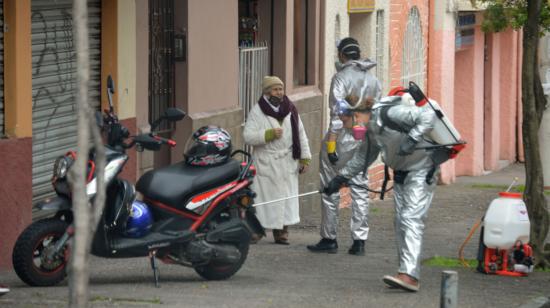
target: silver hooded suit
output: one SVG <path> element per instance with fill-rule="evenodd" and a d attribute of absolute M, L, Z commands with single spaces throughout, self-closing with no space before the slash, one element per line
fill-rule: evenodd
<path fill-rule="evenodd" d="M 406 156 L 397 155 L 403 139 L 410 137 L 418 141 L 417 148 L 432 145 L 427 135 L 433 128 L 436 117 L 432 109 L 409 105 L 397 104 L 390 99 L 385 99 L 373 107 L 373 111 L 368 126 L 369 140 L 375 140 L 375 148 L 367 149 L 366 145 L 359 150 L 351 161 L 341 170 L 340 174 L 347 178 L 351 178 L 363 170 L 365 163 L 369 164 L 374 160 L 372 156 L 377 154 L 379 149 L 385 163 L 394 170 L 395 231 L 398 249 L 399 267 L 398 272 L 407 274 L 417 279 L 420 275 L 420 257 L 422 246 L 422 239 L 427 213 L 431 203 L 436 183 L 438 168 L 432 160 L 428 151 L 419 149 Z M 399 130 L 390 129 L 384 121 L 393 123 L 393 128 L 399 127 Z M 384 111 L 386 116 L 381 116 Z"/>
<path fill-rule="evenodd" d="M 337 134 L 336 149 L 339 159 L 335 166 L 328 160 L 326 145 L 324 142 L 320 155 L 320 169 L 321 187 L 325 187 L 338 172 L 353 156 L 356 150 L 360 147 L 361 143 L 354 139 L 352 130 L 344 127 L 338 115 L 343 103 L 347 108 L 354 108 L 345 101 L 346 96 L 353 95 L 362 101 L 369 97 L 379 100 L 381 91 L 380 84 L 376 78 L 368 71 L 377 64 L 367 59 L 365 60 L 350 60 L 343 65 L 340 71 L 336 73 L 332 80 L 329 101 L 331 119 L 328 132 L 325 137 L 325 142 L 330 132 Z M 350 186 L 352 214 L 350 225 L 352 240 L 367 240 L 369 229 L 367 220 L 368 210 L 368 192 L 364 189 L 354 186 Z M 338 208 L 340 201 L 340 194 L 336 193 L 329 196 L 322 194 L 322 217 L 320 234 L 322 238 L 336 239 L 338 226 Z M 355 184 L 366 187 L 368 186 L 368 179 L 361 171 L 350 180 Z"/>

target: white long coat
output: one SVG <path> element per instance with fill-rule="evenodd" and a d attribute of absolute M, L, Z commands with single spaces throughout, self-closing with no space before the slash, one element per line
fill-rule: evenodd
<path fill-rule="evenodd" d="M 292 143 L 291 112 L 284 119 L 281 126 L 276 118 L 265 115 L 257 103 L 249 113 L 245 126 L 243 135 L 245 143 L 253 146 L 254 163 L 257 173 L 252 186 L 257 195 L 255 199 L 256 203 L 297 195 L 299 191 L 298 177 L 299 173 L 299 161 L 292 158 Z M 281 229 L 285 226 L 295 224 L 300 221 L 299 212 L 299 201 L 297 197 L 291 199 L 263 205 L 257 207 L 257 216 L 263 227 L 270 229 Z M 301 119 L 299 119 L 299 136 L 301 148 L 301 159 L 312 159 L 307 137 Z M 283 133 L 281 138 L 265 143 L 265 130 L 282 127 Z"/>

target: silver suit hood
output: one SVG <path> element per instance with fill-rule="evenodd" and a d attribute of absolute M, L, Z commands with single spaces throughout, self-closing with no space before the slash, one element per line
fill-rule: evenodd
<path fill-rule="evenodd" d="M 338 115 L 338 105 L 345 104 L 350 110 L 354 108 L 345 100 L 349 96 L 353 96 L 357 98 L 358 102 L 362 102 L 368 98 L 371 97 L 378 101 L 381 95 L 381 86 L 378 80 L 370 71 L 377 64 L 367 58 L 363 60 L 352 60 L 347 62 L 342 65 L 342 69 L 333 76 L 329 96 L 329 102 L 331 121 L 329 126 L 329 130 L 334 133 L 340 132 L 342 128 L 342 123 Z"/>

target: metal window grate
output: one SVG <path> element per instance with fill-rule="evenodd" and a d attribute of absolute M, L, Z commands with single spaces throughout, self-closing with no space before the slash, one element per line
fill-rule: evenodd
<path fill-rule="evenodd" d="M 385 80 L 384 75 L 385 66 L 384 65 L 384 38 L 385 34 L 384 29 L 384 10 L 379 10 L 376 14 L 376 64 L 377 62 L 376 69 L 376 76 L 382 86 Z"/>
<path fill-rule="evenodd" d="M 262 94 L 262 81 L 264 76 L 268 75 L 269 69 L 269 50 L 266 42 L 260 42 L 253 45 L 244 45 L 239 48 L 239 100 L 243 113 L 243 119 L 246 120 L 249 112 Z M 250 151 L 250 146 L 245 146 L 245 151 Z"/>
<path fill-rule="evenodd" d="M 402 75 L 401 79 L 402 85 L 407 86 L 410 80 L 416 83 L 423 89 L 424 87 L 424 82 L 426 74 L 424 59 L 424 46 L 422 38 L 422 31 L 419 11 L 417 7 L 413 7 L 410 12 L 407 24 L 403 47 L 402 70 Z"/>
<path fill-rule="evenodd" d="M 174 43 L 174 0 L 149 0 L 149 35 L 150 41 L 149 64 L 150 73 L 149 78 L 149 122 L 151 123 L 162 115 L 167 108 L 174 106 L 175 96 L 174 85 L 175 81 Z M 173 125 L 165 121 L 155 130 L 160 131 L 164 131 L 173 130 Z"/>

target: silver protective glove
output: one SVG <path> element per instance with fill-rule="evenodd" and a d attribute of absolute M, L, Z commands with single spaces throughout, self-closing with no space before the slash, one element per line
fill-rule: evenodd
<path fill-rule="evenodd" d="M 401 144 L 399 150 L 398 155 L 402 156 L 406 156 L 412 154 L 415 150 L 415 146 L 416 148 L 417 141 L 410 137 L 407 137 Z"/>

